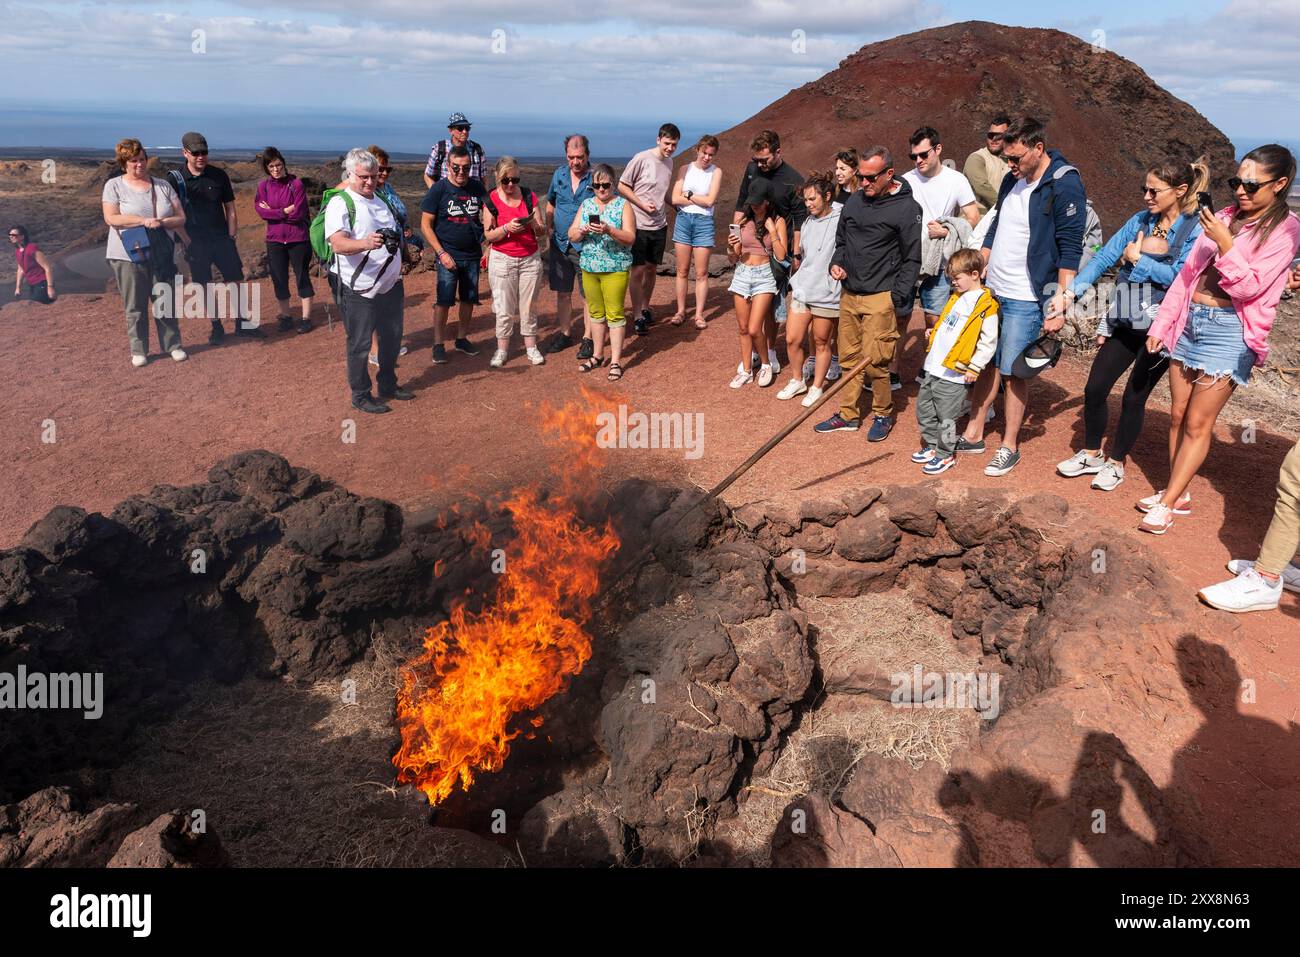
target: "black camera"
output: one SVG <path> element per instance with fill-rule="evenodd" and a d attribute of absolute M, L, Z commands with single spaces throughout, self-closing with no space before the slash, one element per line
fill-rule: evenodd
<path fill-rule="evenodd" d="M 389 254 L 396 254 L 401 244 L 401 235 L 397 230 L 390 228 L 382 228 L 377 231 L 383 240 L 383 244 Z"/>

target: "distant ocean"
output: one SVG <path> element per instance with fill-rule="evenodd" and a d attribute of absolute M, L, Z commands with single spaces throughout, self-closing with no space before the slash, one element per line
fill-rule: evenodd
<path fill-rule="evenodd" d="M 0 151 L 58 148 L 81 151 L 110 148 L 123 137 L 138 137 L 153 153 L 162 148 L 178 148 L 181 135 L 192 128 L 204 134 L 215 154 L 254 152 L 269 144 L 307 159 L 313 154 L 336 156 L 352 147 L 377 143 L 398 160 L 424 159 L 433 141 L 446 135 L 446 114 L 434 115 L 427 111 L 366 115 L 333 111 L 323 105 L 264 114 L 202 109 L 187 111 L 161 106 L 130 115 L 104 109 L 29 108 L 0 102 Z M 580 108 L 566 116 L 470 115 L 473 139 L 482 144 L 489 155 L 555 159 L 563 156 L 564 136 L 575 132 L 587 135 L 596 158 L 624 158 L 653 144 L 660 121 L 592 116 L 583 119 Z M 713 126 L 677 120 L 685 143 L 694 143 L 702 133 L 717 133 L 744 118 L 720 118 Z"/>

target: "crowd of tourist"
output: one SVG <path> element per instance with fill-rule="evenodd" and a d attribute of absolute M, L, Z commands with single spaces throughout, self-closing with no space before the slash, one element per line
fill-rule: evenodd
<path fill-rule="evenodd" d="M 1151 391 L 1167 374 L 1172 400 L 1166 487 L 1136 502 L 1142 531 L 1163 535 L 1192 510 L 1190 484 L 1209 454 L 1214 424 L 1231 396 L 1265 362 L 1276 306 L 1286 286 L 1300 287 L 1300 223 L 1286 205 L 1297 167 L 1293 154 L 1274 143 L 1249 151 L 1228 180 L 1233 201 L 1216 206 L 1208 192 L 1211 172 L 1201 157 L 1172 157 L 1153 164 L 1134 188 L 1143 205 L 1103 244 L 1080 170 L 1052 145 L 1044 125 L 1033 118 L 996 115 L 961 170 L 944 157 L 940 131 L 922 125 L 909 138 L 905 171 L 886 144 L 840 149 L 809 177 L 790 166 L 774 131 L 754 135 L 722 243 L 733 268 L 729 288 L 739 336 L 732 390 L 777 383 L 783 342 L 789 378 L 774 395 L 812 408 L 841 377 L 835 410 L 812 427 L 820 435 L 866 429 L 868 442 L 887 441 L 895 425 L 893 393 L 904 387 L 899 345 L 917 303 L 924 316 L 925 349 L 914 404 L 921 440 L 911 459 L 925 475 L 940 475 L 965 458 L 989 454 L 985 436 L 1001 398 L 1000 440 L 983 470 L 1004 477 L 1022 462 L 1020 439 L 1036 374 L 1056 363 L 1061 345 L 1052 335 L 1091 303 L 1097 316 L 1095 355 L 1083 394 L 1083 447 L 1055 468 L 1062 477 L 1091 476 L 1091 488 L 1109 492 L 1121 485 Z M 314 218 L 303 185 L 276 148 L 265 149 L 254 208 L 266 224 L 267 262 L 283 332 L 312 330 L 312 254 L 322 262 L 345 329 L 347 377 L 355 409 L 377 414 L 415 396 L 396 381 L 404 327 L 403 265 L 424 253 L 436 265 L 432 363 L 448 362 L 447 323 L 454 352 L 477 356 L 470 334 L 483 269 L 491 291 L 497 345 L 488 366 L 506 366 L 516 326 L 531 365 L 575 346 L 579 372 L 623 378 L 628 331 L 649 335 L 657 271 L 668 245 L 670 207 L 676 296 L 669 325 L 705 328 L 710 257 L 720 241 L 717 210 L 728 175 L 717 136 L 701 136 L 688 163 L 672 164 L 682 133 L 670 122 L 621 171 L 591 161 L 589 141 L 578 133 L 564 139 L 565 157 L 541 196 L 523 185 L 518 160 L 502 155 L 491 169 L 464 113 L 450 115 L 447 135 L 430 149 L 417 223 L 388 182 L 390 156 L 376 145 L 347 152 L 342 183 L 326 191 Z M 209 162 L 206 138 L 192 131 L 182 138 L 184 165 L 155 178 L 139 140 L 123 139 L 115 151 L 121 172 L 103 187 L 107 256 L 125 306 L 131 362 L 146 365 L 151 312 L 162 351 L 184 361 L 175 310 L 150 307 L 158 279 L 172 281 L 178 241 L 194 284 L 243 279 L 230 177 Z M 1200 592 L 1213 606 L 1237 612 L 1275 607 L 1282 588 L 1300 589 L 1300 444 L 1283 461 L 1275 517 L 1257 561 L 1230 562 L 1234 578 Z M 56 294 L 52 266 L 21 225 L 8 231 L 29 298 L 49 302 Z M 535 303 L 543 278 L 556 297 L 555 331 L 543 343 Z M 256 316 L 234 315 L 235 334 L 262 337 Z M 1108 396 L 1126 373 L 1117 422 L 1110 431 Z M 211 316 L 210 344 L 226 335 L 221 316 Z M 301 313 L 291 316 L 291 271 Z"/>

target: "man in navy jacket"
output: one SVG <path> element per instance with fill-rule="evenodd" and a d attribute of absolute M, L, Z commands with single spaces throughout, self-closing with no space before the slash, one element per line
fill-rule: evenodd
<path fill-rule="evenodd" d="M 1000 380 L 1007 378 L 1003 444 L 984 471 L 991 476 L 1005 475 L 1020 462 L 1018 436 L 1026 411 L 1029 380 L 1012 376 L 1012 366 L 1018 356 L 1044 332 L 1056 332 L 1064 325 L 1065 293 L 1079 268 L 1087 214 L 1086 195 L 1079 172 L 1056 150 L 1047 148 L 1043 124 L 1026 116 L 1013 121 L 1005 135 L 1003 156 L 1010 168 L 999 189 L 997 213 L 985 237 L 982 250 L 986 266 L 986 284 L 999 301 L 999 341 L 994 363 L 974 386 L 969 424 L 956 446 L 957 452 L 983 453 L 985 417 L 996 396 Z"/>

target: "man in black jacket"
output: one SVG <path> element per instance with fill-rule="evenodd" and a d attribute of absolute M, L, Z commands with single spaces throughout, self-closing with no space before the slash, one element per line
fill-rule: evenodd
<path fill-rule="evenodd" d="M 837 339 L 841 366 L 846 370 L 856 364 L 864 354 L 871 359 L 864 373 L 859 373 L 842 388 L 840 411 L 814 427 L 818 433 L 858 430 L 861 417 L 859 406 L 865 377 L 871 380 L 873 421 L 868 436 L 869 442 L 883 441 L 894 424 L 889 372 L 899 334 L 895 313 L 910 302 L 921 264 L 922 211 L 907 183 L 894 178 L 893 158 L 887 147 L 875 146 L 862 153 L 858 166 L 863 188 L 851 196 L 842 208 L 836 235 L 836 248 L 831 260 L 830 275 L 843 283 Z"/>

